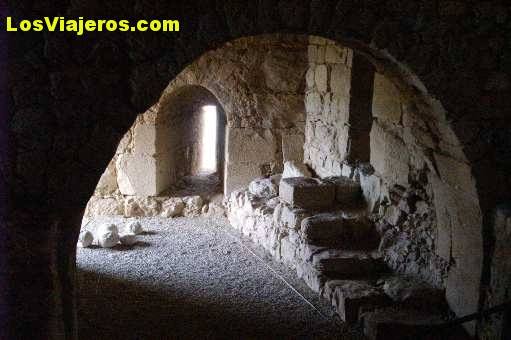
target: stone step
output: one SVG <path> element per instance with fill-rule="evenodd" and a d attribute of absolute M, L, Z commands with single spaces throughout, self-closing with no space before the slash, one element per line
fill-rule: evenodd
<path fill-rule="evenodd" d="M 384 263 L 381 257 L 375 252 L 350 251 L 320 247 L 308 244 L 304 244 L 300 250 L 299 258 L 301 261 L 296 267 L 298 276 L 303 279 L 310 288 L 316 292 L 320 292 L 324 289 L 324 285 L 327 280 L 376 280 L 387 272 L 387 268 Z"/>
<path fill-rule="evenodd" d="M 294 207 L 312 210 L 319 210 L 332 208 L 334 206 L 335 196 L 335 188 L 333 184 L 313 178 L 297 177 L 292 178 L 285 178 L 280 181 L 279 190 L 279 195 L 282 200 Z"/>
<path fill-rule="evenodd" d="M 387 295 L 368 281 L 358 280 L 328 280 L 325 285 L 322 294 L 326 299 L 330 301 L 332 305 L 343 321 L 350 323 L 354 323 L 358 321 L 361 313 L 369 310 L 373 310 L 377 308 L 390 305 L 392 301 Z"/>
<path fill-rule="evenodd" d="M 352 217 L 342 213 L 321 213 L 303 219 L 300 230 L 303 238 L 307 243 L 319 246 L 325 246 L 334 248 L 351 249 L 374 249 L 378 243 L 378 236 L 372 223 L 366 218 L 362 216 L 356 216 Z"/>
<path fill-rule="evenodd" d="M 346 205 L 350 206 L 357 202 L 360 202 L 362 198 L 362 191 L 361 187 L 359 183 L 346 177 L 329 177 L 324 179 L 324 181 L 330 183 L 334 186 L 335 190 L 335 201 L 342 206 Z"/>
<path fill-rule="evenodd" d="M 400 306 L 394 306 L 379 309 L 364 313 L 361 316 L 364 333 L 369 340 L 384 340 L 391 339 L 395 340 L 414 339 L 432 339 L 453 340 L 470 339 L 461 327 L 446 329 L 441 326 L 447 319 L 445 314 L 432 313 L 419 309 Z"/>
<path fill-rule="evenodd" d="M 388 271 L 388 269 L 382 258 L 377 252 L 351 251 L 335 249 L 327 249 L 313 255 L 311 259 L 312 266 L 321 273 L 331 278 L 375 278 Z"/>
<path fill-rule="evenodd" d="M 382 276 L 377 282 L 377 285 L 382 289 L 387 296 L 392 299 L 395 304 L 399 304 L 429 312 L 430 313 L 446 313 L 449 309 L 445 299 L 445 290 L 430 286 L 426 283 L 413 278 L 401 275 L 394 274 Z"/>

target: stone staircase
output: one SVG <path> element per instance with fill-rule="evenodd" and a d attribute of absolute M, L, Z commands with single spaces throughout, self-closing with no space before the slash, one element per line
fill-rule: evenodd
<path fill-rule="evenodd" d="M 313 290 L 329 300 L 342 320 L 348 323 L 362 323 L 366 335 L 371 339 L 406 339 L 429 326 L 427 331 L 440 340 L 446 337 L 433 327 L 447 318 L 448 309 L 444 301 L 444 293 L 415 280 L 391 273 L 378 249 L 379 236 L 372 222 L 368 218 L 358 182 L 342 177 L 323 179 L 297 177 L 293 178 L 257 180 L 250 185 L 251 190 L 243 190 L 232 193 L 227 202 L 228 217 L 234 227 L 270 252 L 272 256 L 296 269 L 297 274 Z M 278 198 L 273 195 L 259 196 L 253 193 L 279 193 Z M 272 187 L 263 191 L 259 185 Z"/>

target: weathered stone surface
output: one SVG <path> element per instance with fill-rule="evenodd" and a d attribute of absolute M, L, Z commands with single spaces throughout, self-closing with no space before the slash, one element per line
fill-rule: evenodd
<path fill-rule="evenodd" d="M 129 218 L 130 217 L 134 217 L 155 216 L 159 215 L 161 209 L 161 205 L 159 201 L 152 197 L 147 197 L 143 198 L 137 197 L 127 197 L 124 202 L 124 216 Z"/>
<path fill-rule="evenodd" d="M 295 163 L 302 164 L 304 159 L 303 157 L 304 153 L 303 149 L 305 140 L 303 133 L 286 133 L 282 135 L 282 153 L 284 164 L 288 161 L 294 161 Z"/>
<path fill-rule="evenodd" d="M 79 236 L 77 246 L 83 248 L 87 248 L 91 246 L 94 240 L 94 238 L 93 234 L 89 231 L 82 231 Z"/>
<path fill-rule="evenodd" d="M 348 323 L 354 323 L 358 320 L 361 311 L 369 309 L 374 309 L 389 304 L 388 298 L 378 289 L 366 281 L 342 280 L 332 280 L 326 282 L 323 295 L 330 300 L 342 320 Z"/>
<path fill-rule="evenodd" d="M 280 198 L 293 206 L 308 209 L 317 209 L 328 208 L 332 206 L 335 198 L 335 190 L 332 184 L 322 182 L 319 180 L 311 178 L 296 177 L 294 178 L 285 178 L 281 180 L 279 190 Z"/>
<path fill-rule="evenodd" d="M 309 211 L 299 208 L 294 208 L 286 204 L 282 204 L 281 211 L 278 221 L 285 227 L 290 229 L 299 230 L 301 227 L 302 220 L 311 215 Z"/>
<path fill-rule="evenodd" d="M 92 196 L 88 204 L 86 209 L 85 216 L 119 216 L 123 215 L 124 209 L 123 204 L 114 198 L 103 198 L 99 196 Z"/>
<path fill-rule="evenodd" d="M 342 278 L 346 279 L 353 278 L 370 278 L 382 273 L 386 270 L 382 257 L 372 253 L 363 251 L 352 251 L 333 249 L 326 249 L 317 253 L 312 256 L 312 263 L 313 267 L 330 278 Z"/>
<path fill-rule="evenodd" d="M 184 196 L 183 201 L 185 205 L 183 212 L 183 215 L 187 217 L 192 217 L 199 216 L 201 213 L 203 205 L 203 199 L 199 196 L 188 196 L 190 197 L 185 197 Z"/>
<path fill-rule="evenodd" d="M 123 154 L 118 156 L 116 164 L 117 178 L 119 189 L 123 195 L 129 196 L 133 195 L 148 196 L 160 194 L 157 191 L 156 176 L 157 160 L 150 156 L 142 154 Z"/>
<path fill-rule="evenodd" d="M 129 222 L 125 227 L 124 233 L 128 234 L 132 234 L 137 235 L 141 234 L 145 231 L 144 230 L 140 222 L 138 221 L 131 221 L 133 222 Z"/>
<path fill-rule="evenodd" d="M 166 218 L 170 218 L 175 217 L 182 215 L 185 205 L 182 199 L 180 198 L 169 198 L 162 203 L 162 209 L 161 216 Z"/>
<path fill-rule="evenodd" d="M 207 215 L 208 216 L 225 216 L 225 210 L 224 206 L 218 203 L 214 202 L 210 202 L 208 206 Z"/>
<path fill-rule="evenodd" d="M 327 279 L 326 277 L 316 270 L 308 263 L 299 263 L 296 267 L 298 277 L 304 280 L 305 283 L 315 292 L 321 292 Z"/>
<path fill-rule="evenodd" d="M 269 199 L 278 196 L 278 188 L 277 184 L 275 184 L 271 178 L 261 178 L 253 180 L 248 187 L 249 192 L 258 197 L 263 197 Z"/>
<path fill-rule="evenodd" d="M 425 283 L 409 277 L 397 276 L 390 276 L 380 280 L 379 283 L 386 295 L 396 302 L 403 303 L 409 307 L 413 307 L 423 309 L 442 311 L 446 309 L 444 291 L 440 289 L 436 289 L 430 286 Z"/>
<path fill-rule="evenodd" d="M 103 197 L 111 195 L 115 193 L 118 189 L 117 178 L 117 174 L 114 160 L 112 160 L 101 177 L 99 181 L 95 191 L 95 195 Z"/>
<path fill-rule="evenodd" d="M 328 213 L 321 213 L 307 218 L 302 221 L 301 232 L 306 241 L 315 245 L 341 245 L 345 247 L 354 246 L 358 243 L 363 245 L 363 239 L 369 236 L 371 229 L 371 225 L 365 221 L 357 219 L 345 219 L 342 214 Z"/>
<path fill-rule="evenodd" d="M 286 161 L 284 164 L 284 171 L 282 175 L 282 179 L 286 178 L 301 177 L 309 177 L 312 175 L 311 174 L 306 165 L 302 163 L 298 163 L 293 161 Z"/>
<path fill-rule="evenodd" d="M 392 184 L 398 184 L 406 186 L 408 182 L 408 176 L 410 168 L 409 159 L 409 152 L 406 146 L 402 140 L 388 131 L 376 121 L 374 121 L 372 127 L 370 138 L 370 161 L 375 170 Z"/>
<path fill-rule="evenodd" d="M 387 121 L 394 124 L 399 124 L 402 117 L 401 94 L 394 84 L 384 76 L 379 73 L 375 73 L 372 112 L 374 116 L 383 121 Z"/>
<path fill-rule="evenodd" d="M 442 315 L 433 314 L 415 309 L 409 309 L 397 307 L 389 307 L 366 313 L 362 316 L 363 322 L 364 334 L 371 340 L 402 339 L 412 339 L 419 338 L 427 334 L 435 339 L 446 339 L 450 337 L 443 331 L 434 327 L 440 324 L 445 321 Z M 466 338 L 462 334 L 462 338 Z"/>
<path fill-rule="evenodd" d="M 117 226 L 113 224 L 105 224 L 99 226 L 95 231 L 95 238 L 97 241 L 99 246 L 105 248 L 111 248 L 119 243 L 119 235 Z"/>
<path fill-rule="evenodd" d="M 335 187 L 335 199 L 338 203 L 352 205 L 360 201 L 361 195 L 361 188 L 359 183 L 348 178 L 344 177 L 330 177 L 323 180 L 332 183 Z"/>

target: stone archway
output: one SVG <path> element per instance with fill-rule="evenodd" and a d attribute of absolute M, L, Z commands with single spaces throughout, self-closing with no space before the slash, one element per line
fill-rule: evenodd
<path fill-rule="evenodd" d="M 74 337 L 72 280 L 74 246 L 84 205 L 122 136 L 138 113 L 154 103 L 168 81 L 188 63 L 205 51 L 233 38 L 268 32 L 284 31 L 322 35 L 359 49 L 385 64 L 405 65 L 423 81 L 432 98 L 437 98 L 445 107 L 447 120 L 453 122 L 452 130 L 472 167 L 461 170 L 474 176 L 476 182 L 468 183 L 470 195 L 462 193 L 461 197 L 479 196 L 482 213 L 487 214 L 499 200 L 509 198 L 509 183 L 504 175 L 511 163 L 497 143 L 510 127 L 505 117 L 510 107 L 507 97 L 509 73 L 498 63 L 480 63 L 477 57 L 482 52 L 488 61 L 510 52 L 510 47 L 501 41 L 497 32 L 510 21 L 496 14 L 507 10 L 494 2 L 469 8 L 463 4 L 444 5 L 408 3 L 398 6 L 380 5 L 367 1 L 355 4 L 348 2 L 322 4 L 317 1 L 241 3 L 228 1 L 217 5 L 207 2 L 191 2 L 186 5 L 162 3 L 136 6 L 136 15 L 152 15 L 153 9 L 190 19 L 187 32 L 174 37 L 152 35 L 114 36 L 93 35 L 86 43 L 85 54 L 83 42 L 60 36 L 13 34 L 9 59 L 9 155 L 7 162 L 2 159 L 7 179 L 6 195 L 1 195 L 8 203 L 7 219 L 3 224 L 7 236 L 2 242 L 9 253 L 8 274 L 2 280 L 9 298 L 10 323 L 5 328 L 12 332 L 16 328 L 14 320 L 25 319 L 30 325 L 24 332 L 51 338 L 63 334 Z M 12 3 L 13 15 L 22 17 L 33 13 L 31 8 Z M 476 23 L 482 18 L 492 30 L 480 32 L 462 23 Z M 84 4 L 72 4 L 68 13 L 98 12 Z M 448 168 L 439 171 L 454 186 L 460 186 Z M 383 70 L 385 74 L 395 74 L 404 67 L 390 67 Z M 469 251 L 470 239 L 460 239 L 460 248 Z M 412 93 L 421 93 L 421 88 L 412 76 Z M 27 252 L 17 246 L 25 243 L 38 246 Z M 480 224 L 468 222 L 467 226 L 481 234 Z M 458 214 L 449 221 L 463 228 Z M 120 6 L 113 11 L 121 16 L 126 10 Z M 32 46 L 32 54 L 25 54 L 26 46 Z M 50 15 L 53 10 L 48 8 L 43 11 Z M 432 99 L 432 105 L 438 107 L 438 101 Z M 478 278 L 472 277 L 469 281 L 478 283 Z M 128 57 L 125 46 L 132 50 Z M 498 42 L 490 47 L 489 40 Z M 31 286 L 34 278 L 40 279 Z"/>

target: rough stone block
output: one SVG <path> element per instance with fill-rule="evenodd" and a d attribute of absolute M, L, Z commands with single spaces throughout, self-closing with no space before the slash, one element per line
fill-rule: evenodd
<path fill-rule="evenodd" d="M 270 198 L 278 196 L 278 187 L 276 183 L 270 178 L 259 178 L 250 182 L 248 189 L 250 193 L 257 197 L 266 198 Z"/>
<path fill-rule="evenodd" d="M 326 277 L 316 270 L 309 264 L 305 263 L 299 263 L 296 267 L 297 274 L 299 278 L 303 279 L 306 284 L 315 292 L 319 293 L 322 290 L 327 279 Z"/>
<path fill-rule="evenodd" d="M 181 215 L 183 211 L 185 206 L 184 203 L 181 198 L 169 198 L 162 203 L 162 209 L 161 216 L 166 218 L 170 218 L 174 217 L 179 216 Z"/>
<path fill-rule="evenodd" d="M 92 196 L 88 203 L 85 214 L 87 216 L 122 216 L 124 211 L 122 202 L 119 201 L 114 198 L 103 198 L 96 196 Z"/>
<path fill-rule="evenodd" d="M 344 218 L 341 214 L 327 213 L 322 213 L 307 218 L 302 221 L 301 229 L 302 237 L 308 242 L 320 246 L 334 246 L 338 245 L 348 248 L 352 246 L 365 246 L 364 239 L 370 235 L 372 225 L 357 218 L 349 219 Z"/>
<path fill-rule="evenodd" d="M 336 94 L 342 96 L 343 102 L 349 103 L 350 97 L 351 72 L 351 69 L 342 64 L 337 64 L 332 67 L 330 83 L 331 91 Z M 347 106 L 339 106 L 344 108 Z M 339 99 L 341 97 L 335 97 Z"/>
<path fill-rule="evenodd" d="M 294 178 L 285 178 L 281 180 L 279 191 L 281 199 L 295 207 L 298 207 L 306 209 L 318 209 L 329 208 L 334 204 L 335 192 L 334 186 L 328 183 L 324 183 L 317 179 L 309 178 L 298 177 Z"/>
<path fill-rule="evenodd" d="M 304 147 L 304 140 L 305 138 L 303 134 L 282 134 L 282 153 L 284 162 L 289 161 L 293 161 L 299 163 L 303 163 Z"/>
<path fill-rule="evenodd" d="M 323 295 L 330 300 L 342 320 L 348 323 L 355 323 L 359 318 L 361 310 L 374 309 L 378 307 L 384 306 L 389 304 L 389 299 L 382 292 L 372 285 L 365 281 L 343 280 L 332 280 L 326 282 Z"/>
<path fill-rule="evenodd" d="M 399 184 L 405 186 L 408 184 L 409 167 L 409 152 L 406 146 L 402 140 L 384 129 L 384 127 L 377 122 L 374 121 L 370 135 L 370 163 L 378 173 L 385 177 L 390 184 Z"/>
<path fill-rule="evenodd" d="M 338 203 L 343 204 L 351 204 L 355 203 L 359 201 L 361 197 L 361 187 L 359 183 L 348 178 L 344 177 L 331 177 L 324 180 L 332 183 L 335 187 L 335 198 Z"/>
<path fill-rule="evenodd" d="M 400 92 L 393 83 L 384 76 L 378 73 L 375 73 L 374 85 L 372 114 L 380 120 L 388 121 L 397 125 L 401 120 L 402 112 Z"/>
<path fill-rule="evenodd" d="M 315 72 L 315 81 L 317 89 L 320 93 L 324 93 L 327 92 L 328 88 L 328 70 L 326 65 L 320 65 L 316 67 Z"/>
<path fill-rule="evenodd" d="M 290 229 L 298 230 L 301 228 L 301 224 L 303 220 L 311 215 L 309 211 L 299 208 L 293 208 L 287 204 L 283 204 L 281 210 L 279 217 L 278 222 L 284 226 Z"/>
<path fill-rule="evenodd" d="M 85 230 L 80 233 L 78 241 L 77 246 L 83 248 L 87 248 L 91 246 L 94 240 L 94 237 L 92 233 L 88 231 Z"/>
<path fill-rule="evenodd" d="M 226 161 L 229 163 L 239 163 L 243 162 L 257 164 L 269 163 L 276 160 L 277 141 L 273 132 L 269 129 L 258 130 L 249 128 L 229 128 L 227 134 L 227 144 Z"/>
<path fill-rule="evenodd" d="M 226 164 L 226 174 L 224 184 L 224 193 L 228 195 L 233 192 L 247 187 L 252 180 L 263 175 L 261 169 L 261 165 L 254 163 L 234 163 L 230 162 Z"/>
<path fill-rule="evenodd" d="M 362 316 L 364 333 L 369 340 L 406 339 L 418 339 L 423 337 L 426 333 L 429 339 L 465 339 L 467 336 L 455 337 L 449 337 L 445 335 L 445 331 L 434 326 L 444 322 L 442 316 L 428 313 L 415 309 L 402 309 L 398 307 L 387 307 L 366 313 Z"/>
<path fill-rule="evenodd" d="M 304 177 L 310 177 L 311 175 L 310 171 L 309 170 L 305 164 L 292 161 L 288 161 L 284 163 L 284 171 L 283 171 L 281 179 L 285 178 Z"/>
<path fill-rule="evenodd" d="M 382 273 L 387 269 L 381 257 L 368 252 L 339 250 L 333 249 L 327 249 L 317 253 L 312 256 L 312 264 L 314 268 L 331 278 L 341 278 L 345 279 L 352 278 L 370 278 Z"/>
<path fill-rule="evenodd" d="M 130 196 L 136 195 L 139 196 L 155 196 L 159 194 L 157 186 L 157 180 L 156 175 L 158 167 L 157 160 L 151 156 L 143 154 L 131 154 L 123 154 L 118 156 L 116 164 L 117 178 L 119 189 L 123 195 Z"/>
<path fill-rule="evenodd" d="M 381 279 L 378 283 L 386 295 L 396 303 L 403 303 L 410 307 L 431 311 L 439 312 L 443 312 L 447 310 L 447 306 L 445 300 L 444 291 L 430 286 L 413 278 L 394 275 Z"/>
<path fill-rule="evenodd" d="M 115 165 L 115 157 L 109 164 L 104 172 L 101 177 L 96 187 L 95 194 L 103 197 L 111 195 L 118 190 L 117 175 Z"/>

